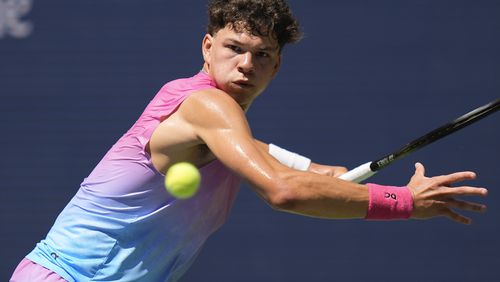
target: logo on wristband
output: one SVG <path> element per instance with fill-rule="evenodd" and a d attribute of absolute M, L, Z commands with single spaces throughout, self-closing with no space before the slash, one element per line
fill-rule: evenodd
<path fill-rule="evenodd" d="M 385 192 L 384 196 L 386 197 L 384 198 L 391 198 L 395 200 L 397 200 L 397 198 L 396 194 L 392 193 Z"/>

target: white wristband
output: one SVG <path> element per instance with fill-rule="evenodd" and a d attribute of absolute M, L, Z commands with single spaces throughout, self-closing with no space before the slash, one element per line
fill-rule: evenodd
<path fill-rule="evenodd" d="M 310 159 L 293 152 L 288 151 L 273 144 L 269 144 L 269 153 L 278 160 L 282 164 L 291 168 L 304 171 L 307 171 L 311 163 Z"/>

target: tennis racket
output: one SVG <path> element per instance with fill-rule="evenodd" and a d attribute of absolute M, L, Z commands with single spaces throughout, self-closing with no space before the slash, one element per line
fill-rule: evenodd
<path fill-rule="evenodd" d="M 499 110 L 500 106 L 500 98 L 483 106 L 477 108 L 468 113 L 463 115 L 448 123 L 431 131 L 424 135 L 412 141 L 396 151 L 379 159 L 365 163 L 347 172 L 339 177 L 341 179 L 359 183 L 374 175 L 377 172 L 397 160 L 402 158 L 415 151 L 444 137 L 486 117 L 487 116 Z"/>

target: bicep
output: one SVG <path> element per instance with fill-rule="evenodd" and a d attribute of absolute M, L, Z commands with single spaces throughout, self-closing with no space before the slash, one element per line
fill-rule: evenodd
<path fill-rule="evenodd" d="M 186 119 L 200 139 L 209 147 L 212 152 L 222 163 L 249 182 L 256 188 L 258 193 L 266 199 L 278 183 L 277 172 L 281 166 L 267 153 L 265 144 L 254 139 L 244 113 L 236 102 L 224 93 L 216 92 L 218 93 L 207 92 L 209 93 L 200 93 L 191 97 L 186 101 L 189 105 L 188 110 L 183 113 Z"/>

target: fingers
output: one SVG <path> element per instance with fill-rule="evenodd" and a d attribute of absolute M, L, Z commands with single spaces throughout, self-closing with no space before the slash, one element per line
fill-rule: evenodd
<path fill-rule="evenodd" d="M 441 197 L 452 198 L 459 196 L 478 196 L 483 197 L 487 196 L 488 192 L 488 190 L 484 188 L 480 188 L 468 186 L 462 186 L 460 187 L 452 187 L 454 188 L 446 187 L 442 187 L 438 190 L 435 191 L 435 196 Z"/>
<path fill-rule="evenodd" d="M 459 223 L 466 224 L 468 225 L 472 223 L 472 220 L 469 218 L 459 214 L 456 212 L 450 209 L 445 209 L 444 212 L 444 216 L 445 216 Z"/>
<path fill-rule="evenodd" d="M 459 200 L 455 199 L 447 199 L 446 202 L 446 206 L 450 208 L 455 208 L 467 211 L 478 212 L 484 212 L 486 211 L 486 207 L 485 205 L 472 202 Z"/>
<path fill-rule="evenodd" d="M 460 200 L 455 197 L 470 196 L 478 196 L 483 197 L 488 195 L 488 189 L 468 186 L 449 187 L 454 183 L 463 181 L 476 179 L 476 173 L 469 171 L 463 171 L 429 178 L 425 176 L 425 167 L 420 163 L 415 163 L 415 173 L 408 185 L 414 193 L 415 215 L 416 218 L 428 218 L 436 216 L 444 216 L 459 223 L 466 224 L 470 224 L 472 220 L 458 212 L 463 211 L 482 212 L 486 211 L 486 206 L 478 203 Z"/>
<path fill-rule="evenodd" d="M 432 177 L 431 179 L 435 180 L 437 184 L 439 184 L 445 186 L 451 185 L 453 183 L 468 180 L 473 180 L 476 178 L 476 174 L 474 172 L 470 171 L 463 171 L 461 172 L 451 173 L 451 174 Z M 415 172 L 414 176 L 425 178 L 425 168 L 420 162 L 416 162 L 418 163 L 415 163 Z"/>
<path fill-rule="evenodd" d="M 466 171 L 462 172 L 458 172 L 446 175 L 445 175 L 434 177 L 437 182 L 443 185 L 449 185 L 456 182 L 459 182 L 467 180 L 472 180 L 476 178 L 476 174 L 473 172 L 469 171 Z"/>
<path fill-rule="evenodd" d="M 470 225 L 472 222 L 471 218 L 466 217 L 451 209 L 451 208 L 455 208 L 460 209 L 465 211 L 482 212 L 486 211 L 486 206 L 481 204 L 454 199 L 450 198 L 442 201 L 435 201 L 434 204 L 439 207 L 439 210 L 442 216 L 444 216 L 459 223 Z"/>
<path fill-rule="evenodd" d="M 447 199 L 446 204 L 446 208 L 443 208 L 442 210 L 445 216 L 455 221 L 463 224 L 467 224 L 467 225 L 472 223 L 471 219 L 460 214 L 449 208 L 456 208 L 467 211 L 478 212 L 486 212 L 486 206 L 481 204 L 454 199 Z"/>
<path fill-rule="evenodd" d="M 415 175 L 423 177 L 425 176 L 425 169 L 423 165 L 419 162 L 415 163 Z"/>

